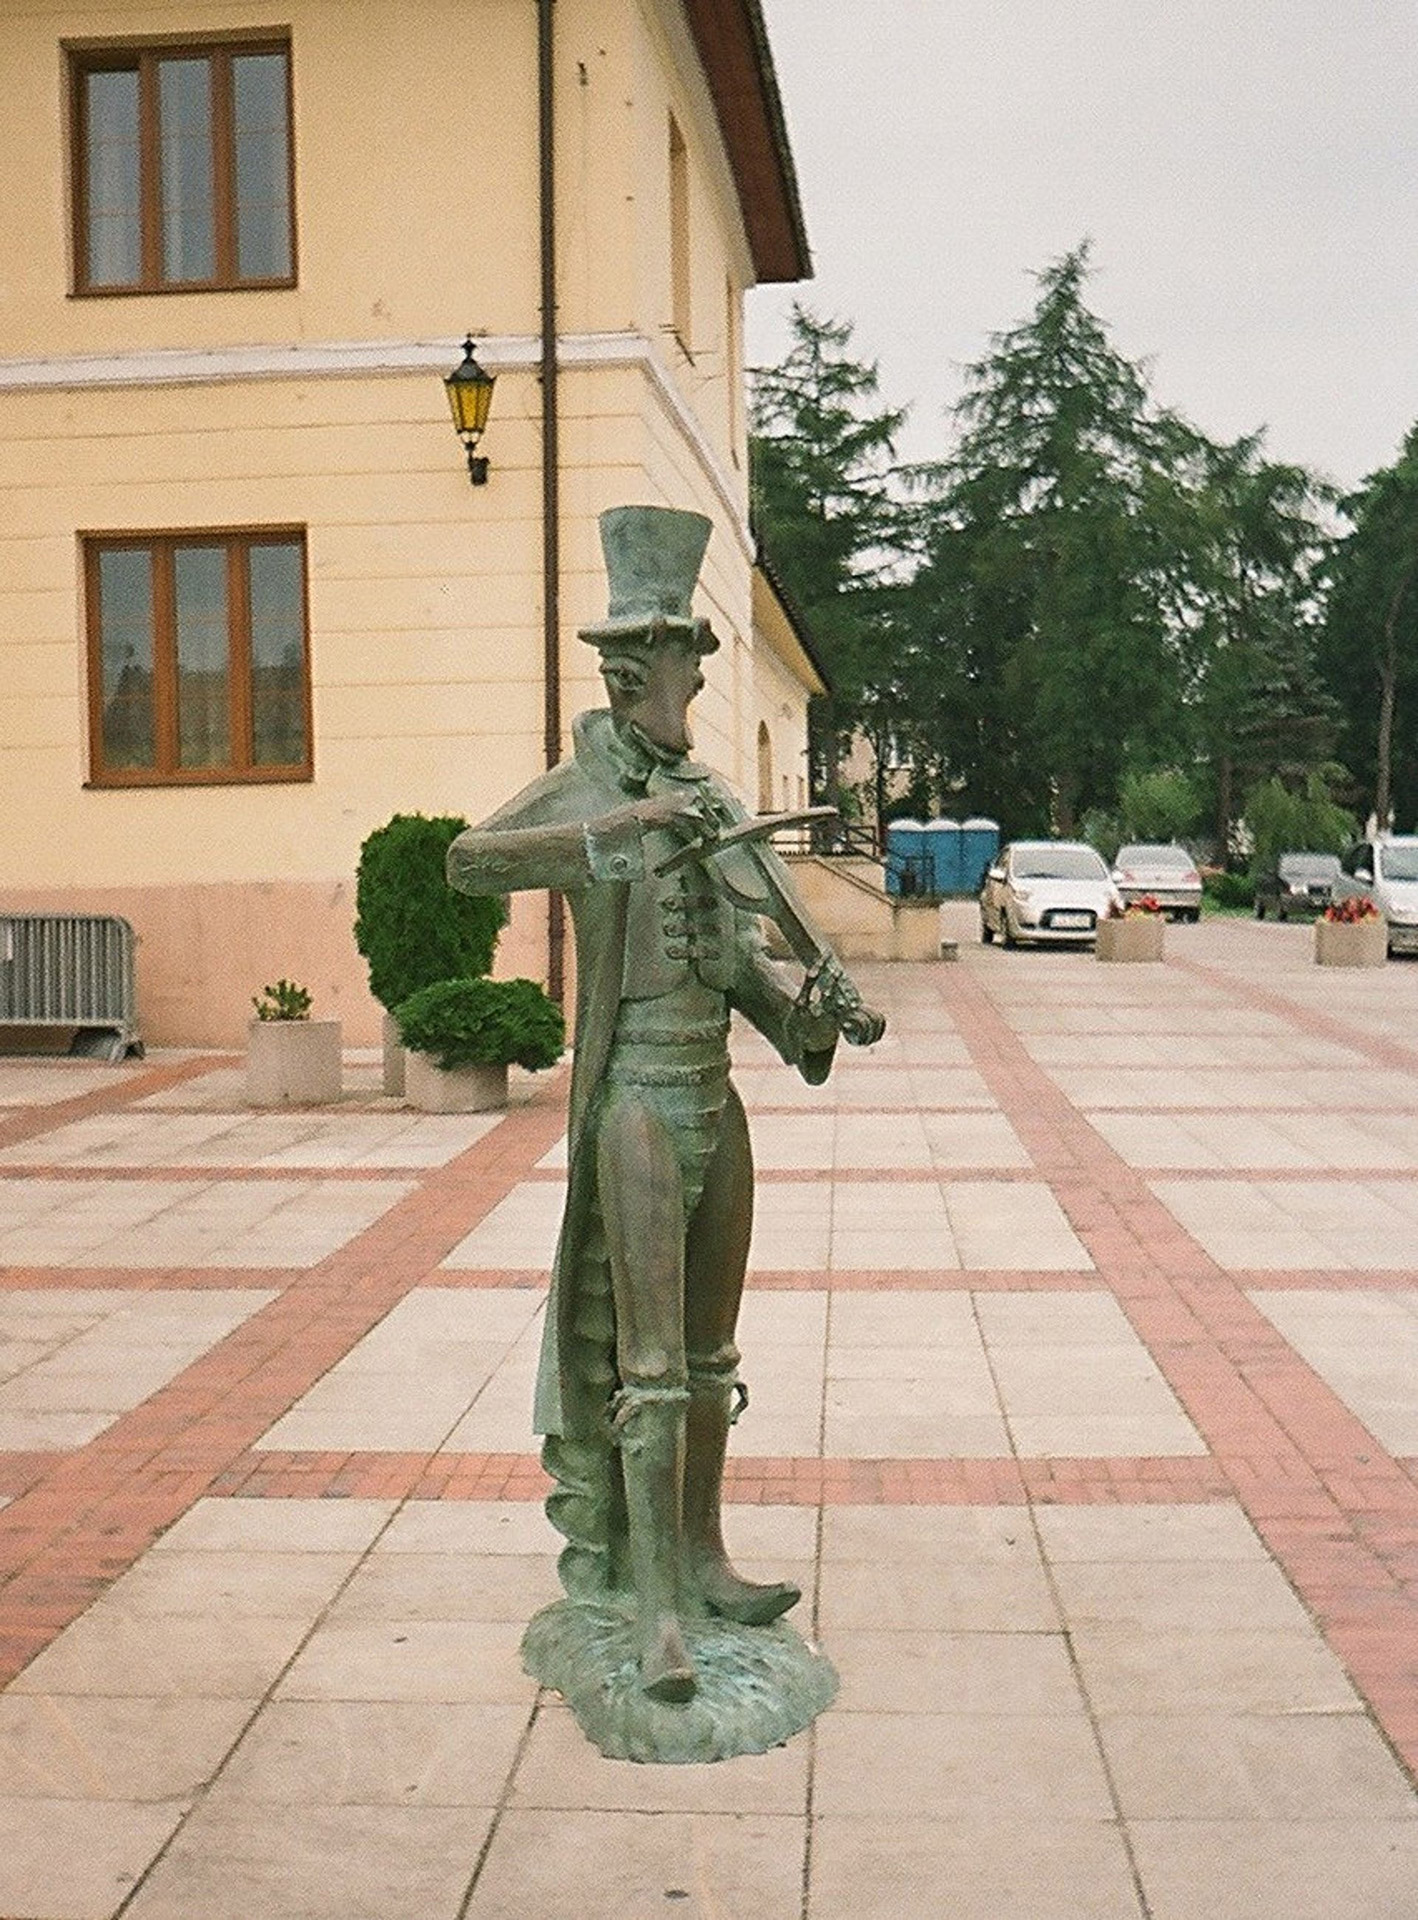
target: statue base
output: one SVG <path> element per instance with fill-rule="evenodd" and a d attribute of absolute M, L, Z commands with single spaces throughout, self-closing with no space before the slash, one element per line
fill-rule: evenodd
<path fill-rule="evenodd" d="M 563 1600 L 538 1612 L 525 1631 L 521 1648 L 524 1669 L 537 1681 L 562 1695 L 586 1737 L 608 1758 L 663 1764 L 703 1763 L 771 1750 L 807 1727 L 836 1697 L 839 1677 L 828 1658 L 810 1647 L 785 1620 L 754 1628 L 714 1617 L 683 1619 L 684 1636 L 698 1676 L 697 1694 L 683 1705 L 658 1702 L 642 1692 L 631 1612 L 613 1605 Z"/>

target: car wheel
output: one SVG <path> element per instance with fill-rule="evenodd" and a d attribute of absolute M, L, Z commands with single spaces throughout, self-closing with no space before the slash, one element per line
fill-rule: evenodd
<path fill-rule="evenodd" d="M 1255 918 L 1259 921 L 1264 921 L 1265 917 L 1265 906 L 1263 901 L 1257 898 L 1254 904 L 1254 908 Z M 1280 918 L 1283 919 L 1283 910 L 1278 908 L 1277 911 Z"/>
<path fill-rule="evenodd" d="M 1198 924 L 1201 916 L 1201 910 L 1199 907 L 1189 911 L 1187 917 L 1192 924 Z"/>
<path fill-rule="evenodd" d="M 994 931 L 982 914 L 981 921 L 981 940 L 983 944 L 988 945 L 993 943 L 995 936 Z"/>

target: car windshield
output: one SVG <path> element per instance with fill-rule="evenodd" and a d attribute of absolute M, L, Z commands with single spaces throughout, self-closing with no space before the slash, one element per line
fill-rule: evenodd
<path fill-rule="evenodd" d="M 1015 879 L 1034 879 L 1101 880 L 1106 878 L 1106 871 L 1099 855 L 1087 847 L 1040 848 L 1015 851 L 1012 861 L 1012 872 Z"/>
<path fill-rule="evenodd" d="M 1383 845 L 1380 850 L 1382 874 L 1386 880 L 1411 881 L 1418 880 L 1418 845 L 1405 846 Z"/>
<path fill-rule="evenodd" d="M 1116 863 L 1119 867 L 1138 866 L 1151 866 L 1182 869 L 1190 869 L 1193 864 L 1191 856 L 1183 848 L 1171 845 L 1157 845 L 1141 844 L 1126 846 L 1120 849 Z"/>
<path fill-rule="evenodd" d="M 1279 874 L 1288 879 L 1331 879 L 1339 872 L 1339 861 L 1334 855 L 1307 854 L 1288 854 L 1281 857 L 1279 864 Z"/>

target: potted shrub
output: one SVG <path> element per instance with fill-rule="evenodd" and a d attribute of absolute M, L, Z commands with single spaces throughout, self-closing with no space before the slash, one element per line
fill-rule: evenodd
<path fill-rule="evenodd" d="M 1355 896 L 1333 903 L 1315 923 L 1314 958 L 1318 965 L 1362 967 L 1383 965 L 1387 958 L 1387 923 L 1372 899 Z"/>
<path fill-rule="evenodd" d="M 249 1021 L 246 1060 L 246 1094 L 250 1105 L 261 1107 L 330 1103 L 340 1098 L 342 1081 L 341 1024 L 337 1019 L 311 1020 L 311 993 L 295 982 L 282 978 L 252 998 L 256 1016 Z"/>
<path fill-rule="evenodd" d="M 506 1106 L 509 1063 L 535 1071 L 555 1065 L 565 1046 L 563 1014 L 536 983 L 526 979 L 503 981 L 463 978 L 446 980 L 424 987 L 396 1008 L 394 1017 L 406 1049 L 406 1095 L 412 1105 L 429 1112 L 477 1112 Z"/>
<path fill-rule="evenodd" d="M 1163 957 L 1164 916 L 1160 905 L 1152 895 L 1143 895 L 1136 901 L 1120 909 L 1114 905 L 1098 924 L 1095 951 L 1097 960 L 1109 962 L 1133 962 L 1160 961 Z"/>
<path fill-rule="evenodd" d="M 505 899 L 457 893 L 447 885 L 445 869 L 448 846 L 469 823 L 461 817 L 398 814 L 368 836 L 362 845 L 357 873 L 355 942 L 368 963 L 370 991 L 384 1009 L 384 1091 L 396 1095 L 403 1094 L 403 1051 L 392 1016 L 392 1011 L 424 987 L 450 978 L 485 975 L 490 970 L 498 936 L 508 916 Z"/>

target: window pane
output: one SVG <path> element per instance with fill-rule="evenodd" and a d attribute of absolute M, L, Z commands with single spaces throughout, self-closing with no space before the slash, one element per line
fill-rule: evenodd
<path fill-rule="evenodd" d="M 153 767 L 156 761 L 153 710 L 153 604 L 151 559 L 147 550 L 102 550 L 98 561 L 102 718 L 102 761 L 107 768 Z"/>
<path fill-rule="evenodd" d="M 283 52 L 237 56 L 233 61 L 234 89 L 237 275 L 244 279 L 287 278 L 291 271 L 289 181 L 287 55 Z"/>
<path fill-rule="evenodd" d="M 178 739 L 179 763 L 182 767 L 210 767 L 230 765 L 229 633 L 227 598 L 227 559 L 225 547 L 178 547 L 174 559 L 176 626 Z"/>
<path fill-rule="evenodd" d="M 211 62 L 206 59 L 161 60 L 158 67 L 161 141 L 163 276 L 165 281 L 205 281 L 215 277 L 215 247 L 213 209 Z"/>
<path fill-rule="evenodd" d="M 305 659 L 302 548 L 297 544 L 255 544 L 250 550 L 251 657 L 252 663 L 253 761 L 258 766 L 296 766 L 307 759 L 305 712 Z"/>
<path fill-rule="evenodd" d="M 86 277 L 95 286 L 134 285 L 141 277 L 138 77 L 136 71 L 96 71 L 84 75 L 87 194 Z"/>

